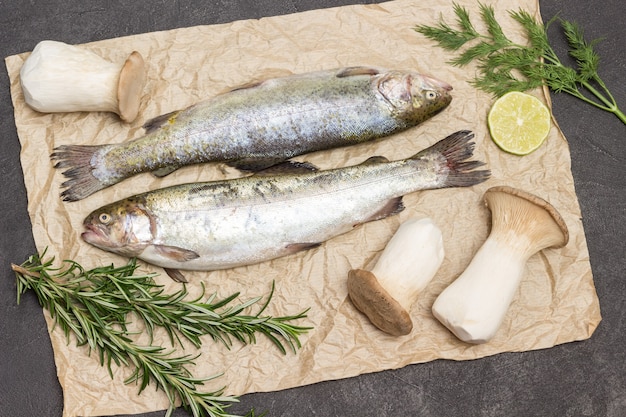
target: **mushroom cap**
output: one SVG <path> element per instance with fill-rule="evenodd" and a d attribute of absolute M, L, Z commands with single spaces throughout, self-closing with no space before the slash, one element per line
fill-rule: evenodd
<path fill-rule="evenodd" d="M 557 210 L 549 203 L 536 195 L 508 186 L 497 186 L 489 189 L 485 192 L 484 199 L 492 214 L 492 235 L 496 232 L 506 233 L 507 231 L 527 236 L 532 243 L 532 253 L 548 247 L 562 247 L 566 245 L 569 239 L 569 233 L 565 222 Z"/>
<path fill-rule="evenodd" d="M 126 122 L 131 122 L 137 117 L 144 85 L 146 80 L 144 59 L 138 51 L 133 51 L 126 60 L 120 72 L 117 90 L 117 94 L 119 106 L 119 115 L 122 120 Z"/>
<path fill-rule="evenodd" d="M 380 284 L 374 274 L 368 271 L 359 269 L 349 271 L 347 283 L 348 289 L 348 293 L 352 302 L 358 310 L 365 314 L 373 324 L 381 330 L 394 336 L 408 335 L 413 328 L 413 324 L 409 314 Z"/>

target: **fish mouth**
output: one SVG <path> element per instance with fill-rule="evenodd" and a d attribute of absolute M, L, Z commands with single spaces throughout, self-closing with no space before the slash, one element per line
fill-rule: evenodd
<path fill-rule="evenodd" d="M 101 230 L 97 227 L 91 224 L 85 224 L 84 227 L 86 230 L 80 234 L 82 240 L 88 243 L 93 245 L 97 245 L 104 241 L 105 237 Z"/>
<path fill-rule="evenodd" d="M 449 92 L 453 90 L 453 87 L 449 84 L 443 81 L 433 77 L 426 75 L 422 75 L 423 78 L 426 84 L 427 84 L 445 91 Z"/>

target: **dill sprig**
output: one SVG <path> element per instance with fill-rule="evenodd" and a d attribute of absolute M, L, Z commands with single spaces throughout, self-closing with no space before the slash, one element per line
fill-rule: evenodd
<path fill-rule="evenodd" d="M 233 339 L 246 343 L 256 343 L 255 334 L 259 332 L 267 337 L 285 354 L 288 346 L 294 353 L 301 346 L 299 337 L 311 328 L 293 325 L 289 322 L 306 317 L 306 310 L 296 315 L 280 317 L 263 316 L 273 294 L 274 286 L 267 299 L 256 314 L 248 315 L 242 312 L 260 301 L 261 296 L 237 305 L 231 305 L 239 293 L 217 301 L 215 294 L 205 297 L 204 286 L 198 298 L 187 300 L 188 291 L 185 286 L 173 294 L 165 293 L 163 287 L 155 283 L 154 274 L 134 275 L 137 268 L 134 258 L 122 267 L 105 266 L 87 270 L 74 261 L 64 261 L 64 267 L 56 268 L 52 266 L 54 259 L 42 260 L 43 256 L 33 255 L 21 265 L 12 265 L 17 281 L 17 303 L 28 289 L 33 290 L 41 306 L 47 309 L 52 317 L 68 338 L 73 334 L 79 347 L 87 345 L 90 353 L 96 350 L 101 365 L 106 366 L 112 377 L 112 363 L 118 366 L 133 366 L 133 372 L 124 383 L 138 383 L 140 393 L 152 382 L 166 393 L 170 404 L 166 416 L 170 416 L 178 402 L 195 417 L 205 416 L 218 417 L 230 416 L 225 409 L 238 398 L 224 395 L 224 388 L 211 392 L 202 392 L 200 388 L 204 383 L 220 376 L 216 375 L 205 378 L 195 378 L 188 369 L 199 355 L 176 355 L 174 345 L 182 345 L 182 337 L 198 348 L 202 343 L 201 336 L 208 335 L 230 348 Z M 133 334 L 128 328 L 132 316 L 142 321 L 151 339 L 148 345 L 138 345 L 133 339 Z M 153 332 L 156 327 L 165 329 L 173 346 L 170 350 L 153 344 Z"/>
<path fill-rule="evenodd" d="M 475 61 L 479 75 L 471 81 L 474 86 L 496 96 L 501 96 L 510 91 L 524 91 L 545 85 L 555 92 L 563 92 L 578 98 L 591 105 L 614 114 L 626 125 L 626 116 L 619 108 L 614 98 L 598 73 L 599 57 L 593 47 L 598 41 L 587 42 L 581 29 L 577 24 L 561 19 L 553 18 L 545 25 L 535 20 L 528 12 L 521 9 L 517 11 L 509 11 L 509 15 L 524 29 L 529 45 L 520 45 L 509 39 L 496 19 L 493 7 L 479 3 L 480 15 L 487 33 L 477 31 L 466 8 L 455 3 L 456 29 L 441 19 L 436 26 L 418 25 L 413 29 L 437 43 L 441 47 L 450 51 L 459 51 L 459 55 L 449 61 L 454 66 L 464 66 Z M 549 27 L 555 20 L 559 21 L 569 46 L 569 54 L 576 62 L 576 68 L 563 64 L 549 43 L 547 32 Z"/>

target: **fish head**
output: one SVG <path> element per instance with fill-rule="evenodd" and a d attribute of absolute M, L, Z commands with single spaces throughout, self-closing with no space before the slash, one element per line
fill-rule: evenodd
<path fill-rule="evenodd" d="M 451 92 L 453 88 L 447 83 L 433 77 L 412 72 L 391 71 L 385 74 L 379 79 L 378 90 L 385 100 L 391 105 L 394 116 L 405 120 L 411 124 L 417 124 L 422 122 L 442 111 L 449 105 L 452 99 Z"/>
<path fill-rule="evenodd" d="M 129 199 L 104 206 L 94 211 L 86 217 L 83 223 L 84 231 L 80 236 L 84 241 L 103 250 L 129 257 L 138 257 L 153 240 L 154 220 L 143 204 L 133 199 Z"/>

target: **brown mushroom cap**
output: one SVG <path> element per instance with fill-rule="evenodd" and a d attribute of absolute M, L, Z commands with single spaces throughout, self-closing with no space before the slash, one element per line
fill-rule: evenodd
<path fill-rule="evenodd" d="M 139 52 L 133 51 L 126 60 L 120 72 L 117 90 L 117 94 L 119 106 L 119 115 L 122 120 L 126 122 L 132 122 L 137 116 L 139 111 L 139 107 L 144 86 L 146 79 L 145 70 L 145 66 L 143 58 Z"/>
<path fill-rule="evenodd" d="M 407 335 L 412 331 L 413 324 L 409 314 L 379 283 L 375 275 L 367 270 L 356 269 L 349 271 L 347 283 L 348 289 L 348 293 L 352 302 L 358 310 L 365 314 L 376 327 L 389 334 L 396 336 Z"/>
<path fill-rule="evenodd" d="M 541 198 L 527 192 L 507 186 L 497 186 L 486 190 L 484 197 L 485 201 L 492 214 L 492 232 L 501 232 L 504 237 L 507 231 L 527 236 L 532 245 L 528 248 L 528 256 L 547 247 L 562 247 L 566 245 L 569 239 L 569 232 L 564 220 L 555 208 L 549 203 Z"/>

